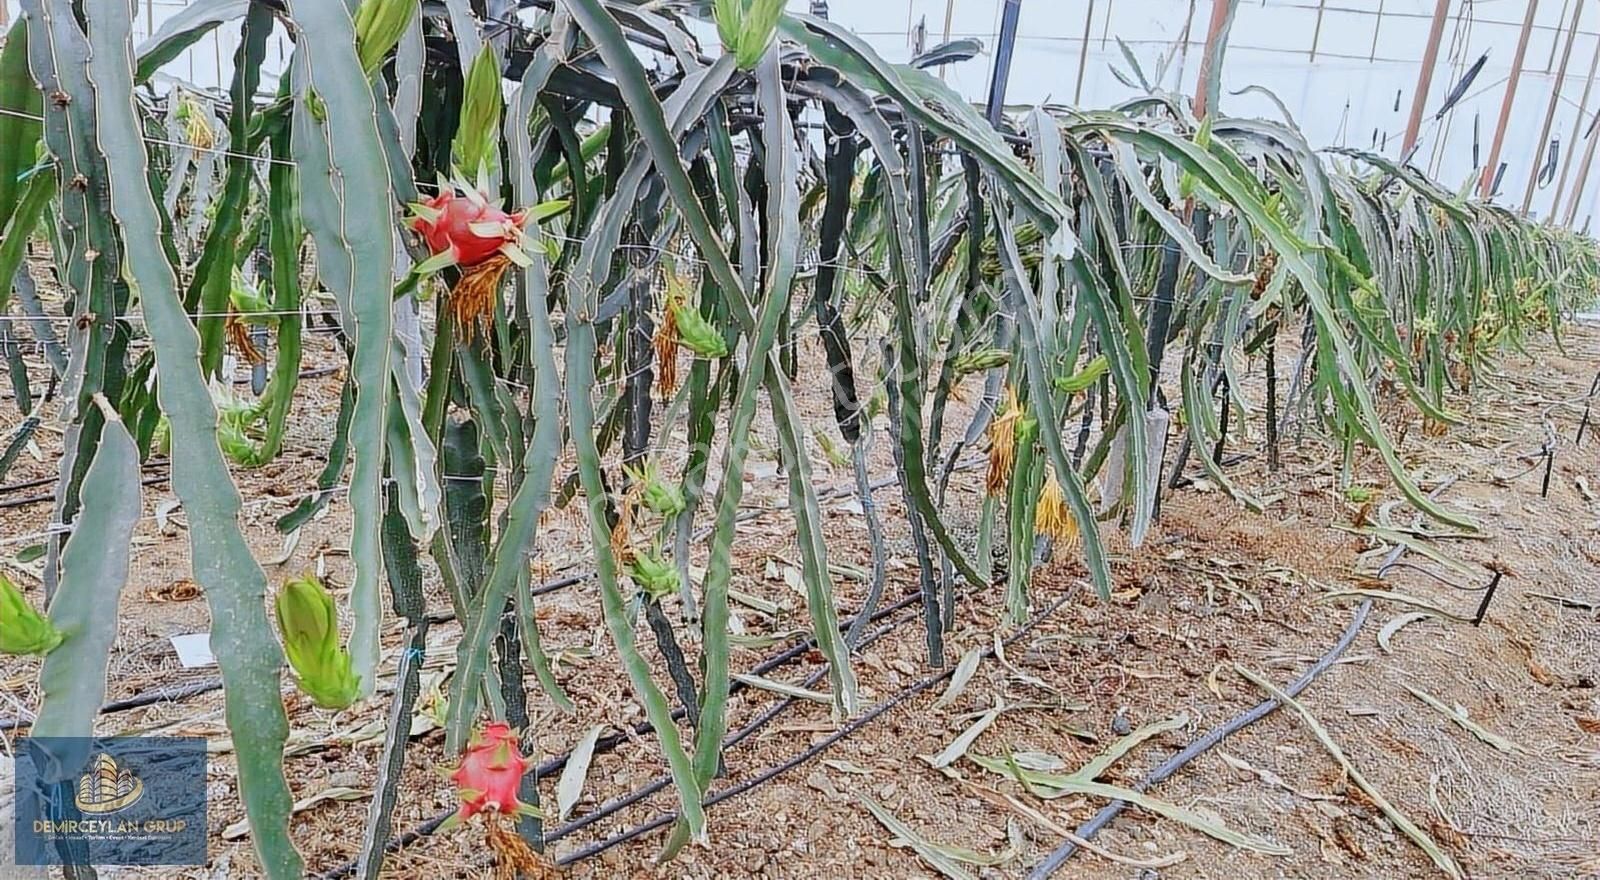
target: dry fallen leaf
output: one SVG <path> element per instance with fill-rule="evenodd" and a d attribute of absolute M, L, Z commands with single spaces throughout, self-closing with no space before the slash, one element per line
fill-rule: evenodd
<path fill-rule="evenodd" d="M 154 602 L 177 602 L 188 601 L 199 597 L 203 594 L 197 583 L 187 578 L 181 578 L 162 585 L 148 589 L 145 594 L 147 599 Z"/>
<path fill-rule="evenodd" d="M 1470 842 L 1465 835 L 1453 826 L 1437 818 L 1431 818 L 1430 823 L 1430 829 L 1435 839 L 1455 849 L 1462 850 L 1468 848 Z"/>
<path fill-rule="evenodd" d="M 1558 683 L 1559 679 L 1546 667 L 1531 655 L 1527 659 L 1526 664 L 1530 676 L 1541 685 L 1552 686 Z"/>
<path fill-rule="evenodd" d="M 1367 860 L 1367 854 L 1352 830 L 1352 822 L 1347 818 L 1334 819 L 1333 826 L 1333 833 L 1336 841 L 1342 849 L 1359 860 Z"/>

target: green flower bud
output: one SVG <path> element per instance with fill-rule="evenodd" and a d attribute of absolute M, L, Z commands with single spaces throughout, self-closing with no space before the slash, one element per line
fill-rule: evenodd
<path fill-rule="evenodd" d="M 739 70 L 750 70 L 757 64 L 775 35 L 778 21 L 784 9 L 785 0 L 714 0 L 713 11 L 719 35 L 725 52 L 734 55 Z"/>
<path fill-rule="evenodd" d="M 455 164 L 470 178 L 476 176 L 484 183 L 479 189 L 486 190 L 488 173 L 498 167 L 500 122 L 503 106 L 501 68 L 493 47 L 486 45 L 469 67 L 464 80 L 460 115 L 452 149 Z"/>
<path fill-rule="evenodd" d="M 44 655 L 61 643 L 63 636 L 46 617 L 37 612 L 12 582 L 0 574 L 0 653 L 20 655 Z"/>
<path fill-rule="evenodd" d="M 239 269 L 234 268 L 229 296 L 230 305 L 233 310 L 245 315 L 270 311 L 271 303 L 261 291 L 249 283 Z"/>
<path fill-rule="evenodd" d="M 678 572 L 671 562 L 663 559 L 656 550 L 635 555 L 628 568 L 629 575 L 649 597 L 658 601 L 677 592 L 680 584 Z"/>
<path fill-rule="evenodd" d="M 698 310 L 679 300 L 673 300 L 670 306 L 678 329 L 679 337 L 683 345 L 702 357 L 714 359 L 725 357 L 728 353 L 727 343 L 721 331 L 704 319 Z"/>
<path fill-rule="evenodd" d="M 278 626 L 288 660 L 295 673 L 298 686 L 320 707 L 337 710 L 348 707 L 359 695 L 359 678 L 352 673 L 350 656 L 340 643 L 334 599 L 316 578 L 308 577 L 288 580 L 276 595 L 275 608 Z"/>
<path fill-rule="evenodd" d="M 1101 354 L 1090 360 L 1082 369 L 1071 375 L 1063 377 L 1056 377 L 1054 384 L 1058 390 L 1068 393 L 1075 393 L 1085 390 L 1107 372 L 1109 368 L 1109 363 L 1105 355 Z"/>
<path fill-rule="evenodd" d="M 382 64 L 389 52 L 396 46 L 403 35 L 418 5 L 418 0 L 363 0 L 356 13 L 354 25 L 359 58 L 364 72 L 370 77 Z"/>
<path fill-rule="evenodd" d="M 665 518 L 670 518 L 675 516 L 686 508 L 686 502 L 680 487 L 661 478 L 658 467 L 654 461 L 647 461 L 642 469 L 624 466 L 630 480 L 638 486 L 639 500 L 645 508 Z"/>
<path fill-rule="evenodd" d="M 956 376 L 964 376 L 972 373 L 1005 365 L 1009 363 L 1011 358 L 1010 353 L 1004 349 L 988 348 L 960 355 L 955 359 L 952 367 Z"/>

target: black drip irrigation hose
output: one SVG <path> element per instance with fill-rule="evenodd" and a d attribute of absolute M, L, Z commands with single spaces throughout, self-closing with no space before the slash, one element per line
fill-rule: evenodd
<path fill-rule="evenodd" d="M 211 677 L 184 684 L 151 690 L 130 697 L 108 702 L 101 707 L 100 714 L 111 714 L 151 705 L 162 702 L 185 699 L 192 696 L 220 689 L 223 683 L 219 677 Z M 9 732 L 19 728 L 31 726 L 31 721 L 16 717 L 0 719 L 0 732 Z"/>
<path fill-rule="evenodd" d="M 1281 705 L 1275 700 L 1268 699 L 1222 725 L 1213 729 L 1164 762 L 1132 788 L 1140 793 L 1165 780 L 1230 735 L 1268 715 Z M 1054 851 L 1028 875 L 1029 880 L 1046 880 L 1078 849 L 1079 841 L 1089 839 L 1113 820 L 1128 804 L 1123 800 L 1114 800 L 1075 831 L 1076 839 L 1069 839 Z M 1373 604 L 1373 599 L 1366 599 L 1358 606 L 1355 616 L 1338 641 L 1311 667 L 1284 690 L 1289 697 L 1297 696 L 1319 675 L 1333 665 L 1354 640 L 1368 617 Z"/>
<path fill-rule="evenodd" d="M 57 495 L 54 491 L 15 498 L 0 500 L 0 509 L 10 509 L 50 502 L 56 499 Z M 140 483 L 141 486 L 149 486 L 161 484 L 167 482 L 170 476 L 164 473 L 143 478 Z M 56 478 L 51 477 L 47 481 L 52 483 L 56 482 Z M 49 537 L 48 535 L 40 535 L 41 541 Z"/>
<path fill-rule="evenodd" d="M 570 824 L 574 826 L 555 829 L 545 840 L 553 840 L 631 804 L 660 789 L 662 780 L 655 780 L 642 790 L 625 797 L 622 802 L 611 802 Z M 814 639 L 808 637 L 752 667 L 751 674 L 765 675 L 803 656 L 815 647 Z M 384 848 L 385 853 L 392 853 L 436 831 L 455 811 L 451 810 L 435 816 L 387 842 Z M 647 735 L 653 730 L 649 722 L 643 721 L 627 730 L 602 737 L 595 743 L 594 754 L 606 754 L 633 737 Z M 875 612 L 870 619 L 875 622 L 921 602 L 921 591 L 912 591 L 894 603 Z M 538 779 L 560 772 L 572 757 L 569 752 L 546 760 L 531 771 Z M 735 744 L 750 735 L 779 713 L 770 708 L 755 721 L 731 735 L 724 745 Z M 320 880 L 341 880 L 354 872 L 358 863 L 351 861 L 319 875 Z M 916 617 L 914 612 L 870 634 L 864 644 Z M 736 679 L 731 683 L 730 692 L 737 693 L 751 687 Z M 686 717 L 682 707 L 673 710 L 671 717 L 676 721 Z M 806 686 L 814 685 L 826 668 L 815 673 Z M 842 631 L 855 621 L 853 617 L 839 623 Z M 785 708 L 792 703 L 792 698 L 786 698 L 775 705 Z"/>
<path fill-rule="evenodd" d="M 639 789 L 606 802 L 588 813 L 552 830 L 545 838 L 546 843 L 554 842 L 612 815 L 664 789 L 671 784 L 671 774 L 663 774 Z M 746 724 L 726 737 L 721 745 L 724 751 L 735 747 L 753 735 L 797 702 L 796 697 L 783 697 Z M 921 610 L 913 610 L 866 635 L 858 646 L 863 648 L 918 617 Z M 813 688 L 827 673 L 827 667 L 823 666 L 809 674 L 799 687 Z M 913 598 L 920 599 L 920 594 Z"/>
<path fill-rule="evenodd" d="M 876 705 L 834 732 L 791 758 L 769 767 L 752 777 L 709 795 L 702 803 L 707 808 L 750 791 L 807 762 L 840 741 L 865 727 L 884 714 L 954 675 L 955 670 L 954 666 L 928 676 Z M 591 857 L 675 822 L 679 816 L 676 810 L 656 816 L 645 822 L 562 856 L 556 860 L 558 865 L 567 866 Z M 1007 647 L 1027 635 L 1050 615 L 1071 599 L 1076 591 L 1070 589 L 1002 642 L 1002 646 Z M 994 655 L 996 649 L 991 646 L 980 655 L 985 659 Z"/>
<path fill-rule="evenodd" d="M 1165 780 L 1230 735 L 1270 714 L 1281 705 L 1274 699 L 1267 699 L 1240 715 L 1213 729 L 1168 759 L 1131 788 L 1140 793 Z M 1087 841 L 1107 825 L 1129 805 L 1124 800 L 1114 800 L 1075 830 L 1074 837 L 1064 842 L 1029 873 L 1028 880 L 1046 880 L 1078 850 L 1080 841 Z M 1360 603 L 1352 620 L 1336 643 L 1312 666 L 1284 690 L 1289 697 L 1296 697 L 1318 676 L 1332 666 L 1355 639 L 1371 612 L 1374 600 L 1367 598 Z M 1388 571 L 1406 551 L 1406 545 L 1400 543 L 1388 554 L 1379 571 Z M 1430 500 L 1436 499 L 1457 480 L 1451 476 L 1429 493 Z"/>
<path fill-rule="evenodd" d="M 219 676 L 184 685 L 143 692 L 104 704 L 100 710 L 101 715 L 126 711 L 172 700 L 178 700 L 221 689 L 223 684 Z M 549 580 L 531 589 L 532 597 L 548 595 L 585 582 L 594 576 L 593 570 Z M 14 717 L 0 719 L 0 732 L 7 732 L 31 725 L 31 721 Z M 836 487 L 819 493 L 819 501 L 855 493 L 854 487 Z M 782 653 L 780 665 L 809 650 L 810 642 L 804 642 Z M 430 625 L 449 622 L 456 619 L 454 612 L 440 612 L 426 617 Z M 742 512 L 735 521 L 742 522 L 776 510 L 765 507 Z M 869 619 L 876 620 L 905 606 L 911 599 L 903 599 L 898 603 L 875 614 Z M 896 477 L 886 477 L 872 482 L 869 488 L 875 491 L 896 483 Z M 705 526 L 694 535 L 696 541 L 703 540 L 712 530 Z M 978 460 L 961 463 L 960 469 L 972 468 Z M 41 482 L 54 482 L 56 478 L 50 477 Z M 165 465 L 166 460 L 150 463 Z M 741 685 L 736 681 L 733 686 L 737 690 Z M 682 717 L 680 708 L 674 717 Z M 758 667 L 755 674 L 762 674 L 762 669 Z M 1 494 L 6 487 L 0 487 Z"/>

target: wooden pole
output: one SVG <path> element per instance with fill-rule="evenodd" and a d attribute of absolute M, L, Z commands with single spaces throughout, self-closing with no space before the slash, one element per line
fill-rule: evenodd
<path fill-rule="evenodd" d="M 1540 134 L 1534 146 L 1529 176 L 1520 210 L 1523 216 L 1528 215 L 1541 167 L 1541 161 L 1554 119 L 1576 37 L 1583 7 L 1583 0 L 1575 0 L 1567 37 L 1556 73 Z"/>
<path fill-rule="evenodd" d="M 1591 64 L 1579 103 L 1579 111 L 1575 120 L 1555 189 L 1555 193 L 1550 214 L 1546 222 L 1553 225 L 1566 188 L 1566 184 L 1579 141 L 1583 133 L 1583 127 L 1588 109 L 1588 102 L 1597 69 L 1600 69 L 1600 45 L 1592 56 Z"/>
<path fill-rule="evenodd" d="M 1491 197 L 1498 170 L 1501 152 L 1524 62 L 1539 0 L 1528 0 L 1527 10 L 1514 56 L 1488 159 L 1483 167 L 1480 183 L 1480 196 L 1486 200 Z"/>
<path fill-rule="evenodd" d="M 1436 64 L 1450 0 L 1437 0 L 1414 95 L 1405 133 L 1400 152 L 1401 157 L 1407 157 L 1415 147 Z"/>
<path fill-rule="evenodd" d="M 1212 0 L 1212 10 L 1207 37 L 1199 71 L 1194 101 L 1194 108 L 1197 119 L 1203 119 L 1207 114 L 1206 82 L 1209 78 L 1214 45 L 1221 34 L 1227 22 L 1233 0 Z"/>
<path fill-rule="evenodd" d="M 1092 27 L 1095 4 L 1095 0 L 1089 0 L 1085 21 L 1075 90 L 1073 102 L 1075 106 L 1081 105 L 1081 95 L 1085 73 L 1088 48 Z"/>

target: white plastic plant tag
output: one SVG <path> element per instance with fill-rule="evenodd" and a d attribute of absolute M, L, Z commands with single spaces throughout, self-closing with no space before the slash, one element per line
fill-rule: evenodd
<path fill-rule="evenodd" d="M 181 663 L 184 668 L 197 668 L 217 665 L 209 645 L 210 634 L 202 632 L 172 636 L 170 640 Z"/>

